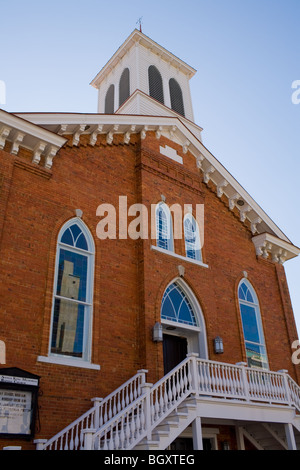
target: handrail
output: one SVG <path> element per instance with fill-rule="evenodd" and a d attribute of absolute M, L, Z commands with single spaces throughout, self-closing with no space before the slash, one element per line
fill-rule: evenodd
<path fill-rule="evenodd" d="M 104 450 L 115 450 L 132 449 L 144 438 L 150 439 L 154 429 L 161 422 L 185 400 L 188 396 L 192 395 L 197 398 L 204 396 L 219 399 L 231 399 L 249 402 L 264 402 L 283 405 L 293 406 L 300 412 L 300 387 L 285 371 L 275 372 L 247 367 L 243 364 L 231 364 L 201 359 L 195 354 L 191 354 L 155 384 L 147 384 L 145 380 L 145 371 L 141 371 L 82 417 L 56 436 L 48 441 L 44 448 L 48 447 L 59 438 L 69 440 L 74 448 Z M 67 439 L 66 434 L 73 432 L 79 421 L 81 422 L 80 435 Z M 127 399 L 121 399 L 125 392 Z M 89 434 L 90 439 L 85 438 Z"/>
<path fill-rule="evenodd" d="M 150 440 L 153 429 L 161 422 L 191 394 L 197 397 L 206 396 L 219 398 L 234 399 L 250 402 L 264 402 L 288 405 L 294 404 L 300 411 L 300 388 L 285 372 L 275 372 L 247 367 L 240 364 L 236 365 L 200 359 L 195 354 L 191 354 L 175 368 L 154 385 L 145 389 L 145 393 L 104 426 L 93 433 L 92 448 L 98 450 L 114 450 L 131 449 L 146 437 Z"/>
<path fill-rule="evenodd" d="M 84 448 L 84 429 L 89 429 L 93 428 L 97 429 L 102 426 L 114 416 L 127 406 L 141 394 L 141 387 L 145 382 L 146 370 L 141 370 L 104 399 L 94 399 L 95 403 L 93 407 L 45 443 L 42 447 L 43 450 L 79 450 Z"/>
<path fill-rule="evenodd" d="M 190 369 L 191 359 L 189 356 L 153 386 L 150 384 L 145 384 L 144 389 L 144 394 L 132 403 L 104 426 L 94 433 L 91 448 L 97 450 L 118 450 L 131 449 L 146 436 L 150 437 L 153 430 L 162 420 L 184 401 L 185 398 L 193 391 L 192 384 L 192 373 Z"/>

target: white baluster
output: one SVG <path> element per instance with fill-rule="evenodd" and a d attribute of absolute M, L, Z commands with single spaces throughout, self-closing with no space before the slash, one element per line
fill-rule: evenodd
<path fill-rule="evenodd" d="M 110 426 L 110 437 L 108 445 L 108 450 L 113 450 L 115 449 L 114 444 L 114 433 L 113 426 Z"/>
<path fill-rule="evenodd" d="M 120 443 L 120 439 L 119 432 L 120 434 L 119 425 L 119 421 L 116 425 L 115 430 L 115 441 L 114 443 L 115 447 L 114 447 L 117 451 L 119 448 Z"/>
<path fill-rule="evenodd" d="M 72 428 L 71 431 L 71 436 L 70 440 L 69 449 L 70 450 L 72 451 L 74 448 L 73 432 L 74 428 Z"/>
<path fill-rule="evenodd" d="M 120 449 L 124 449 L 125 440 L 124 425 L 124 418 L 122 415 L 121 419 L 121 423 L 120 436 Z"/>

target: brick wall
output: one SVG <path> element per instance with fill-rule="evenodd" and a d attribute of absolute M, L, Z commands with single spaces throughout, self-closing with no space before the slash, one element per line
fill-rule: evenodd
<path fill-rule="evenodd" d="M 6 151 L 0 151 L 0 227 L 2 231 L 0 271 L 1 281 L 0 339 L 6 342 L 7 366 L 25 369 L 41 377 L 41 395 L 39 399 L 39 429 L 35 438 L 49 438 L 89 408 L 93 397 L 105 396 L 135 373 L 140 368 L 149 369 L 148 380 L 154 382 L 163 375 L 162 343 L 152 343 L 152 327 L 160 317 L 160 304 L 163 293 L 168 283 L 178 276 L 178 264 L 185 268 L 183 279 L 198 299 L 206 325 L 209 359 L 220 360 L 213 352 L 213 338 L 218 335 L 222 336 L 224 344 L 223 362 L 235 363 L 246 359 L 237 296 L 237 286 L 245 271 L 259 298 L 269 361 L 271 370 L 288 369 L 292 377 L 297 378 L 295 368 L 291 361 L 291 344 L 297 337 L 283 266 L 257 259 L 250 231 L 239 220 L 238 214 L 230 211 L 226 202 L 216 196 L 213 186 L 203 184 L 193 156 L 163 137 L 158 141 L 153 133 L 148 133 L 145 141 L 133 136 L 129 145 L 124 145 L 121 137 L 115 136 L 113 145 L 107 145 L 103 136 L 99 136 L 95 147 L 91 147 L 83 135 L 77 148 L 68 143 L 56 157 L 51 171 L 41 169 L 31 164 L 29 156 L 25 150 L 15 158 Z M 56 247 L 58 233 L 63 224 L 75 215 L 76 208 L 83 211 L 82 219 L 90 230 L 96 245 L 93 317 L 92 362 L 101 366 L 101 371 L 38 362 L 36 357 L 48 354 Z M 205 204 L 205 238 L 203 250 L 203 260 L 208 269 L 150 249 L 155 240 L 99 240 L 96 235 L 97 218 L 96 211 L 99 204 L 108 203 L 118 206 L 118 197 L 128 196 L 128 206 L 139 201 L 149 208 L 164 196 L 168 204 L 192 204 L 194 211 L 197 204 Z M 182 156 L 184 165 L 177 164 L 159 153 L 159 145 L 170 145 Z M 175 253 L 184 256 L 184 240 L 175 240 Z M 0 446 L 8 445 L 7 441 L 0 441 Z"/>

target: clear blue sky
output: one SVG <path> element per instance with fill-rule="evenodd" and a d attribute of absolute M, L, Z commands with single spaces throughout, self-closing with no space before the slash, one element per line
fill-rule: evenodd
<path fill-rule="evenodd" d="M 291 240 L 295 245 L 300 246 L 299 193 L 300 106 L 292 103 L 292 82 L 300 79 L 300 0 L 191 0 L 113 1 L 91 0 L 84 2 L 77 0 L 0 0 L 0 42 L 1 46 L 0 79 L 6 82 L 7 96 L 4 109 L 11 112 L 41 111 L 46 112 L 97 112 L 97 92 L 88 84 L 133 30 L 139 17 L 143 17 L 143 32 L 199 71 L 191 82 L 192 95 L 196 123 L 204 128 L 203 137 L 204 143 Z M 285 264 L 297 325 L 300 332 L 300 257 Z"/>

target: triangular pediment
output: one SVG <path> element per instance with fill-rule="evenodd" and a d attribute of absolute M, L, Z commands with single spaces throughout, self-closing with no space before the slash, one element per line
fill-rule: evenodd
<path fill-rule="evenodd" d="M 139 90 L 136 90 L 115 113 L 121 115 L 123 114 L 128 115 L 138 115 L 168 117 L 173 117 L 179 119 L 195 136 L 201 140 L 201 133 L 203 129 L 188 119 L 182 116 L 170 108 L 161 103 L 143 92 Z"/>

